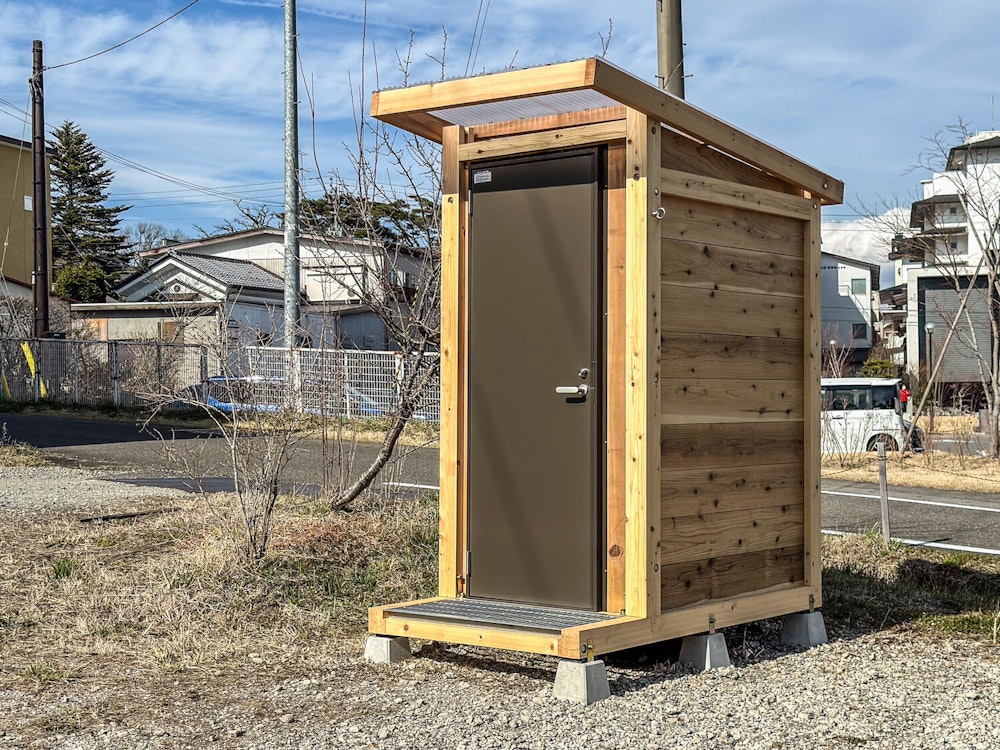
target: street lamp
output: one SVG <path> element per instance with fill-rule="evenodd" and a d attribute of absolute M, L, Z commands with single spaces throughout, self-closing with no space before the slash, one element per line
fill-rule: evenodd
<path fill-rule="evenodd" d="M 928 436 L 932 438 L 934 431 L 934 423 L 936 404 L 936 385 L 933 379 L 934 366 L 933 345 L 933 333 L 936 325 L 932 322 L 928 321 L 925 325 L 925 329 L 927 333 L 927 349 L 928 353 L 927 364 L 927 385 L 930 390 L 931 401 Z"/>
<path fill-rule="evenodd" d="M 840 377 L 839 367 L 837 366 L 836 339 L 830 339 L 828 343 L 827 358 L 827 366 L 831 377 Z"/>

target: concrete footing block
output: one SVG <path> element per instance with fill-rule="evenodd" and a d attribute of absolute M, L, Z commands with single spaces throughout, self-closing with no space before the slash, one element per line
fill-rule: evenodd
<path fill-rule="evenodd" d="M 562 660 L 558 665 L 554 688 L 555 697 L 584 705 L 588 705 L 604 699 L 610 697 L 610 689 L 604 662 L 600 660 L 581 662 Z"/>
<path fill-rule="evenodd" d="M 370 635 L 366 641 L 364 656 L 366 662 L 381 664 L 391 664 L 398 663 L 412 656 L 409 639 L 405 637 L 397 637 Z"/>
<path fill-rule="evenodd" d="M 823 617 L 820 611 L 805 612 L 786 615 L 784 619 L 781 639 L 783 644 L 808 648 L 827 643 L 828 639 Z"/>
<path fill-rule="evenodd" d="M 687 636 L 682 641 L 679 659 L 680 663 L 685 664 L 689 663 L 700 670 L 705 671 L 727 667 L 731 664 L 725 639 L 722 633 L 707 634 Z"/>

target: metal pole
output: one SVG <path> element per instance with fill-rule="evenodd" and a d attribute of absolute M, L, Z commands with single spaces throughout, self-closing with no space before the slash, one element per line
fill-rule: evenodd
<path fill-rule="evenodd" d="M 43 76 L 43 65 L 42 42 L 34 39 L 32 76 L 29 82 L 32 99 L 32 136 L 33 192 L 32 204 L 34 237 L 34 270 L 33 274 L 34 338 L 46 338 L 50 336 L 49 325 L 49 298 L 47 187 Z"/>
<path fill-rule="evenodd" d="M 681 0 L 657 0 L 658 81 L 660 87 L 672 94 L 681 98 L 685 97 L 684 85 L 683 38 Z"/>
<path fill-rule="evenodd" d="M 931 399 L 928 435 L 929 441 L 933 441 L 935 410 L 935 400 L 936 393 L 935 380 L 933 376 L 934 368 L 933 343 L 933 333 L 934 327 L 933 323 L 928 323 L 926 327 L 928 338 L 928 376 L 927 389 L 931 391 Z"/>
<path fill-rule="evenodd" d="M 299 287 L 300 283 L 299 212 L 299 185 L 297 83 L 297 54 L 296 5 L 295 0 L 285 0 L 284 6 L 285 52 L 284 90 L 285 96 L 285 147 L 284 266 L 284 345 L 290 348 L 298 345 L 300 314 Z"/>

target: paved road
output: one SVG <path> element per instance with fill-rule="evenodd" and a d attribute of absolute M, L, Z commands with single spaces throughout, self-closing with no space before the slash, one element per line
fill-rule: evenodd
<path fill-rule="evenodd" d="M 138 473 L 138 479 L 144 483 L 162 485 L 164 476 L 182 480 L 194 473 L 204 479 L 202 485 L 207 491 L 229 490 L 227 443 L 214 429 L 161 426 L 152 427 L 167 440 L 132 423 L 15 413 L 0 413 L 0 425 L 5 425 L 8 438 L 37 447 L 57 461 L 79 466 L 117 468 Z M 423 485 L 436 485 L 438 477 L 438 449 L 399 447 L 396 452 L 392 466 L 384 474 L 385 479 Z M 322 440 L 308 439 L 299 443 L 283 477 L 286 484 L 315 489 L 321 484 L 323 457 Z M 359 471 L 373 459 L 377 451 L 377 445 L 358 443 L 353 467 Z M 167 449 L 165 442 L 189 463 L 195 471 L 184 470 Z"/>
<path fill-rule="evenodd" d="M 890 486 L 888 490 L 890 514 L 890 533 L 895 538 L 940 544 L 1000 550 L 1000 485 L 996 494 L 990 494 Z M 822 484 L 822 525 L 825 530 L 856 532 L 880 529 L 880 511 L 879 488 L 877 484 L 825 479 Z"/>
<path fill-rule="evenodd" d="M 5 424 L 9 437 L 35 446 L 60 461 L 76 465 L 120 468 L 139 473 L 138 482 L 162 485 L 165 477 L 173 477 L 174 484 L 188 476 L 168 454 L 161 440 L 131 423 L 0 412 L 0 425 Z M 1000 549 L 1000 485 L 997 494 L 981 494 L 897 487 L 890 487 L 891 532 L 894 537 L 970 547 Z M 877 485 L 829 479 L 823 481 L 823 529 L 858 533 L 880 527 L 880 510 Z M 226 443 L 215 430 L 160 426 L 160 433 L 172 439 L 175 448 L 197 464 L 207 490 L 224 490 L 232 487 L 227 475 Z M 438 452 L 436 448 L 402 449 L 406 453 L 383 480 L 433 486 L 438 484 Z M 314 488 L 320 484 L 323 448 L 319 440 L 304 440 L 285 474 L 285 483 Z M 368 444 L 358 444 L 355 465 L 359 467 L 370 461 L 378 447 Z M 969 510 L 973 506 L 988 510 Z"/>

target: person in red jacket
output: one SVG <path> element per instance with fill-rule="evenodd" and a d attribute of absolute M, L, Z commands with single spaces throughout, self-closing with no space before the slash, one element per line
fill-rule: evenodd
<path fill-rule="evenodd" d="M 908 413 L 908 406 L 910 399 L 911 392 L 908 388 L 906 384 L 902 384 L 900 391 L 900 397 L 901 409 L 903 413 Z"/>

